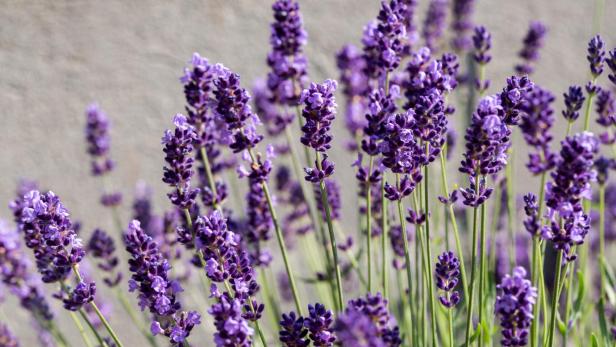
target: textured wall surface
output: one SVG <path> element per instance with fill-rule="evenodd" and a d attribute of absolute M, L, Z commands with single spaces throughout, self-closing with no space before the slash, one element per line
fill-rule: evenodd
<path fill-rule="evenodd" d="M 269 1 L 205 1 L 7 1 L 0 2 L 0 205 L 5 206 L 12 197 L 16 181 L 22 177 L 35 179 L 61 196 L 77 220 L 83 220 L 87 232 L 97 225 L 112 228 L 108 215 L 97 203 L 100 182 L 89 176 L 89 165 L 84 146 L 84 109 L 88 103 L 96 100 L 112 119 L 113 156 L 119 164 L 110 181 L 129 195 L 137 179 L 142 179 L 154 186 L 159 196 L 159 207 L 166 203 L 163 192 L 167 190 L 160 181 L 162 158 L 160 139 L 163 130 L 170 125 L 172 114 L 183 111 L 183 93 L 178 79 L 192 52 L 198 52 L 215 62 L 221 62 L 242 75 L 245 86 L 249 87 L 253 79 L 266 73 L 265 57 L 268 50 L 270 12 Z M 594 1 L 564 0 L 479 0 L 476 7 L 476 22 L 487 26 L 493 33 L 493 59 L 488 74 L 493 82 L 493 90 L 500 89 L 506 76 L 511 74 L 521 42 L 530 20 L 543 20 L 550 30 L 534 80 L 554 91 L 560 109 L 562 92 L 572 83 L 583 84 L 587 78 L 585 49 L 592 32 Z M 302 10 L 309 37 L 307 52 L 310 63 L 310 76 L 317 81 L 337 76 L 333 54 L 346 42 L 358 43 L 363 25 L 377 14 L 378 2 L 374 0 L 301 0 Z M 602 31 L 610 48 L 616 44 L 616 1 L 607 0 L 603 15 L 606 19 Z M 339 178 L 350 171 L 344 167 L 352 160 L 338 149 L 333 158 L 339 161 Z M 422 20 L 426 1 L 422 0 L 418 20 Z M 3 207 L 0 216 L 8 219 L 11 213 Z M 347 189 L 347 202 L 355 189 Z M 339 125 L 336 134 L 347 135 Z"/>

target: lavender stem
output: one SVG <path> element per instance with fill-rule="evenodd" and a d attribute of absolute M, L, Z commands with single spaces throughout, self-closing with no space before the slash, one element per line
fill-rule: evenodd
<path fill-rule="evenodd" d="M 367 256 L 368 287 L 368 292 L 371 293 L 372 291 L 372 249 L 371 245 L 372 233 L 372 227 L 371 223 L 372 215 L 371 208 L 372 210 L 371 197 L 371 187 L 372 185 L 369 181 L 366 187 L 366 228 L 367 232 L 366 236 Z M 370 156 L 369 162 L 369 166 L 367 175 L 369 178 L 372 173 L 374 158 L 373 156 Z"/>
<path fill-rule="evenodd" d="M 424 168 L 424 190 L 425 188 L 424 197 L 424 212 L 426 216 L 425 228 L 426 232 L 427 270 L 429 292 L 431 316 L 432 332 L 432 345 L 435 347 L 438 345 L 437 336 L 436 313 L 433 285 L 432 266 L 432 261 L 430 241 L 430 224 L 429 201 L 429 179 L 428 164 Z M 426 142 L 426 155 L 429 155 L 429 144 Z"/>
<path fill-rule="evenodd" d="M 412 316 L 412 307 L 411 303 L 413 302 L 412 293 L 412 280 L 411 265 L 409 247 L 407 234 L 406 227 L 406 222 L 404 217 L 402 201 L 400 198 L 397 202 L 399 220 L 401 227 L 401 233 L 404 245 L 405 265 L 407 277 L 408 292 L 409 306 L 409 331 L 407 332 L 409 337 L 412 336 L 413 323 Z M 396 173 L 396 186 L 400 186 L 400 175 Z"/>
<path fill-rule="evenodd" d="M 388 264 L 387 247 L 386 248 L 387 241 L 387 236 L 388 230 L 387 230 L 389 214 L 387 200 L 385 196 L 385 181 L 384 176 L 381 181 L 381 190 L 382 212 L 381 228 L 382 230 L 381 240 L 382 258 L 382 278 L 383 296 L 387 299 L 389 299 L 388 292 L 388 269 L 387 262 Z"/>
<path fill-rule="evenodd" d="M 554 333 L 556 322 L 557 309 L 560 295 L 561 270 L 562 266 L 563 254 L 563 250 L 558 250 L 558 253 L 555 265 L 556 267 L 553 295 L 552 298 L 552 307 L 550 325 L 549 329 L 548 342 L 547 346 L 552 347 L 554 339 Z"/>
<path fill-rule="evenodd" d="M 333 256 L 335 273 L 336 277 L 337 293 L 337 312 L 341 312 L 344 303 L 342 293 L 342 288 L 340 267 L 338 258 L 338 254 L 335 236 L 335 233 L 331 217 L 331 213 L 327 193 L 325 186 L 324 180 L 320 180 L 319 184 L 321 193 L 321 200 L 326 212 L 326 217 L 329 233 L 330 243 Z M 318 151 L 315 151 L 316 158 L 316 162 L 318 170 L 322 170 L 320 155 Z"/>
<path fill-rule="evenodd" d="M 90 304 L 93 309 L 108 332 L 116 345 L 119 347 L 123 347 L 123 345 L 120 341 L 118 337 L 101 312 L 94 301 L 91 301 Z M 72 269 L 78 280 L 81 282 L 83 281 L 78 269 L 78 265 L 72 265 Z"/>
<path fill-rule="evenodd" d="M 476 264 L 477 252 L 477 240 L 478 208 L 476 205 L 473 209 L 473 222 L 472 245 L 471 272 L 471 280 L 469 286 L 469 293 L 468 298 L 469 300 L 467 310 L 466 326 L 465 335 L 465 346 L 470 347 L 470 340 L 472 321 L 474 290 Z M 475 187 L 479 187 L 479 176 L 477 173 L 475 180 Z"/>

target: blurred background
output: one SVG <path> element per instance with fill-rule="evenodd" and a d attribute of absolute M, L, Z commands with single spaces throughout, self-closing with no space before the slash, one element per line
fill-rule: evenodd
<path fill-rule="evenodd" d="M 95 227 L 114 229 L 109 213 L 98 203 L 101 182 L 90 175 L 90 166 L 84 143 L 85 107 L 95 100 L 112 120 L 112 156 L 118 165 L 109 181 L 126 195 L 122 218 L 128 221 L 133 190 L 137 180 L 143 180 L 154 188 L 158 211 L 169 206 L 165 194 L 168 190 L 161 181 L 163 157 L 160 139 L 175 113 L 184 111 L 184 96 L 179 79 L 193 52 L 198 52 L 212 62 L 220 62 L 242 75 L 243 87 L 250 88 L 254 79 L 267 74 L 265 59 L 269 49 L 269 29 L 271 10 L 269 1 L 118 1 L 0 1 L 0 204 L 5 207 L 13 196 L 19 178 L 32 179 L 59 194 L 75 218 L 83 222 L 83 231 L 88 234 Z M 558 96 L 555 105 L 558 115 L 562 107 L 562 94 L 570 84 L 583 85 L 588 78 L 586 47 L 589 38 L 599 30 L 609 48 L 616 45 L 616 1 L 606 0 L 600 27 L 594 1 L 564 0 L 478 0 L 475 7 L 474 23 L 485 25 L 493 36 L 493 60 L 488 66 L 487 75 L 492 81 L 491 91 L 499 91 L 519 60 L 517 56 L 530 21 L 539 20 L 546 24 L 549 30 L 533 80 Z M 334 54 L 347 42 L 359 45 L 363 26 L 377 15 L 379 2 L 375 0 L 299 0 L 309 40 L 306 51 L 311 79 L 319 82 L 326 78 L 338 78 Z M 353 160 L 342 147 L 348 136 L 340 116 L 334 131 L 336 138 L 332 156 L 337 165 L 336 177 L 342 181 L 353 174 L 349 166 Z M 344 215 L 350 226 L 355 225 L 355 186 L 343 186 Z M 427 4 L 427 0 L 421 0 L 415 22 L 421 27 Z M 129 346 L 131 334 L 119 327 L 120 334 Z M 1 208 L 0 218 L 11 219 L 9 208 Z M 521 154 L 516 169 L 521 175 L 525 171 Z M 27 322 L 26 314 L 19 311 L 17 321 Z M 27 336 L 18 332 L 27 347 Z M 561 121 L 556 129 L 564 129 Z M 556 133 L 557 142 L 563 136 Z"/>

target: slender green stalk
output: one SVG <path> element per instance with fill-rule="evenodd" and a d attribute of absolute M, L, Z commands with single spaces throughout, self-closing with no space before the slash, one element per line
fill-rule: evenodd
<path fill-rule="evenodd" d="M 210 188 L 214 197 L 213 202 L 214 200 L 214 208 L 222 212 L 222 207 L 218 204 L 217 199 L 218 197 L 216 185 L 207 154 L 205 148 L 206 147 L 200 147 L 200 157 L 205 169 L 206 176 Z"/>
<path fill-rule="evenodd" d="M 72 311 L 69 311 L 69 313 L 82 338 L 84 342 L 87 347 L 93 347 L 93 345 L 84 328 L 76 314 Z"/>
<path fill-rule="evenodd" d="M 574 121 L 568 121 L 567 126 L 567 128 L 565 137 L 568 137 L 571 133 L 573 122 Z"/>
<path fill-rule="evenodd" d="M 126 297 L 122 291 L 119 287 L 115 287 L 114 291 L 124 310 L 128 314 L 130 318 L 141 333 L 148 341 L 150 345 L 154 347 L 159 347 L 154 337 L 144 325 L 137 315 L 135 311 L 133 310 L 131 305 Z"/>
<path fill-rule="evenodd" d="M 262 344 L 264 347 L 268 346 L 262 330 L 260 326 L 258 318 L 254 320 L 255 328 L 256 329 Z M 253 304 L 252 299 L 253 298 L 249 298 L 248 300 L 250 309 L 254 315 L 255 313 L 256 315 L 256 311 Z"/>
<path fill-rule="evenodd" d="M 483 326 L 484 313 L 485 309 L 484 305 L 485 295 L 488 293 L 485 293 L 485 276 L 487 255 L 486 248 L 486 233 L 485 229 L 486 209 L 486 205 L 484 202 L 481 206 L 481 217 L 480 240 L 480 248 L 481 252 L 480 257 L 480 267 L 479 276 L 480 274 L 479 285 L 478 310 L 479 316 L 479 324 Z M 485 332 L 481 328 L 481 333 L 479 337 L 478 336 L 479 346 L 482 347 L 483 345 L 484 338 L 483 333 Z"/>
<path fill-rule="evenodd" d="M 260 283 L 263 290 L 263 296 L 266 301 L 267 307 L 272 309 L 268 310 L 270 314 L 270 319 L 273 326 L 277 326 L 279 322 L 277 318 L 281 316 L 280 309 L 270 288 L 269 279 L 266 272 L 266 268 L 260 266 L 259 272 L 261 279 Z M 267 267 L 267 271 L 271 271 L 271 267 Z"/>
<path fill-rule="evenodd" d="M 329 234 L 331 249 L 333 256 L 336 279 L 337 291 L 337 312 L 341 312 L 344 301 L 343 302 L 341 273 L 340 269 L 337 246 L 335 236 L 335 232 L 331 217 L 331 209 L 329 205 L 329 201 L 324 181 L 322 179 L 319 183 L 321 194 L 321 200 L 325 210 L 327 223 Z M 319 151 L 315 151 L 316 157 L 316 163 L 318 170 L 322 170 Z"/>
<path fill-rule="evenodd" d="M 57 327 L 53 320 L 50 320 L 48 324 L 49 325 L 48 330 L 53 336 L 56 341 L 62 346 L 69 347 L 70 345 L 63 334 Z"/>
<path fill-rule="evenodd" d="M 119 347 L 123 347 L 123 345 L 114 331 L 106 319 L 100 311 L 95 302 L 91 300 L 90 305 L 106 329 L 110 336 L 114 341 L 115 344 Z M 84 282 L 79 271 L 77 265 L 72 265 L 72 269 L 79 282 Z"/>
<path fill-rule="evenodd" d="M 533 286 L 537 289 L 537 302 L 533 309 L 533 314 L 534 318 L 531 323 L 531 338 L 530 336 L 531 347 L 537 347 L 539 343 L 538 331 L 539 331 L 538 327 L 541 315 L 541 306 L 542 296 L 546 294 L 543 293 L 542 286 L 538 285 L 540 278 L 540 273 L 544 271 L 540 266 L 540 262 L 539 260 L 541 248 L 541 239 L 539 235 L 533 235 L 531 263 L 532 269 L 531 278 Z M 539 224 L 540 230 L 543 225 L 543 205 L 545 193 L 545 185 L 547 174 L 545 170 L 541 176 L 538 203 L 538 210 Z"/>
<path fill-rule="evenodd" d="M 366 239 L 367 252 L 368 292 L 372 293 L 372 246 L 371 248 L 372 240 L 372 222 L 371 224 L 372 215 L 371 208 L 372 210 L 371 197 L 371 187 L 372 185 L 369 179 L 372 172 L 374 157 L 370 155 L 369 163 L 369 167 L 367 176 L 368 178 L 368 182 L 366 182 L 366 228 L 367 232 Z"/>
<path fill-rule="evenodd" d="M 103 339 L 100 335 L 97 330 L 94 326 L 90 321 L 83 309 L 80 309 L 76 312 L 78 312 L 84 321 L 85 321 L 89 328 L 94 334 L 100 346 L 107 347 L 108 347 L 108 345 Z"/>
<path fill-rule="evenodd" d="M 429 194 L 429 168 L 426 164 L 424 167 L 424 211 L 426 218 L 425 226 L 426 236 L 427 266 L 427 271 L 429 296 L 430 303 L 431 319 L 432 345 L 435 347 L 438 345 L 437 335 L 436 314 L 437 315 L 434 295 L 431 248 L 430 221 Z M 426 155 L 429 155 L 429 144 L 426 144 Z"/>
<path fill-rule="evenodd" d="M 554 287 L 552 301 L 552 307 L 550 325 L 549 329 L 548 342 L 547 346 L 550 347 L 555 346 L 553 345 L 554 339 L 554 332 L 556 324 L 556 316 L 558 313 L 558 304 L 560 295 L 561 277 L 563 254 L 563 250 L 558 250 L 558 253 L 555 265 L 556 267 L 555 272 L 554 283 Z"/>
<path fill-rule="evenodd" d="M 383 177 L 381 181 L 381 200 L 382 210 L 381 227 L 382 231 L 381 236 L 381 246 L 382 264 L 381 262 L 382 270 L 381 268 L 382 282 L 383 296 L 388 299 L 388 251 L 387 245 L 388 229 L 388 220 L 389 216 L 388 209 L 388 201 L 385 196 L 385 178 Z"/>
<path fill-rule="evenodd" d="M 605 185 L 600 183 L 599 188 L 599 260 L 601 264 L 606 261 L 605 254 L 605 189 Z M 600 270 L 600 298 L 604 298 L 605 294 L 605 286 L 606 284 L 605 275 L 601 265 Z"/>
<path fill-rule="evenodd" d="M 572 297 L 574 282 L 573 284 L 574 274 L 574 267 L 572 262 L 570 267 L 568 263 L 567 269 L 571 271 L 565 272 L 565 278 L 564 282 L 568 280 L 568 284 L 566 286 L 567 292 L 566 296 L 565 307 L 564 322 L 569 322 L 570 312 L 572 304 Z M 562 332 L 563 340 L 563 347 L 566 347 L 567 343 L 568 333 L 569 329 L 568 327 Z M 575 330 L 575 325 L 571 327 Z"/>
<path fill-rule="evenodd" d="M 409 308 L 409 329 L 412 329 L 407 332 L 411 337 L 413 324 L 412 315 L 412 305 L 413 301 L 412 294 L 412 280 L 411 263 L 408 240 L 406 228 L 406 222 L 404 216 L 402 202 L 401 198 L 397 202 L 399 220 L 401 227 L 401 236 L 403 240 L 404 247 L 405 263 L 406 272 L 407 276 Z M 396 186 L 399 186 L 400 182 L 399 174 L 396 174 Z"/>
<path fill-rule="evenodd" d="M 590 116 L 592 104 L 593 99 L 595 95 L 595 93 L 590 93 L 587 99 L 585 110 L 584 127 L 584 131 L 588 131 L 590 127 Z M 594 85 L 596 80 L 594 77 L 592 80 L 592 84 Z"/>
<path fill-rule="evenodd" d="M 453 314 L 452 309 L 448 308 L 447 311 L 448 320 L 449 334 L 449 345 L 450 347 L 454 347 L 454 332 Z M 447 296 L 449 296 L 449 293 L 447 293 Z"/>
<path fill-rule="evenodd" d="M 284 263 L 286 272 L 289 280 L 297 312 L 302 316 L 302 306 L 299 297 L 298 292 L 293 274 L 288 257 L 287 251 L 282 232 L 270 192 L 266 182 L 262 182 L 261 186 L 268 204 L 268 206 L 274 227 L 277 239 Z M 253 165 L 258 164 L 252 148 L 249 148 L 248 151 Z"/>
<path fill-rule="evenodd" d="M 399 295 L 401 303 L 400 308 L 400 315 L 404 325 L 405 331 L 411 331 L 413 330 L 409 322 L 412 320 L 412 314 L 410 315 L 408 310 L 406 309 L 408 304 L 407 297 L 404 292 L 404 287 L 402 279 L 402 271 L 396 271 L 396 281 L 399 291 Z M 416 335 L 414 334 L 409 336 L 411 346 L 417 346 L 416 339 Z M 411 316 L 411 318 L 408 317 Z"/>
<path fill-rule="evenodd" d="M 471 280 L 469 284 L 469 295 L 468 297 L 469 301 L 467 309 L 466 327 L 465 334 L 465 347 L 470 347 L 470 338 L 471 334 L 472 320 L 474 292 L 474 288 L 476 267 L 477 247 L 477 241 L 478 207 L 473 207 L 473 224 L 472 247 L 471 270 Z M 476 187 L 479 187 L 479 177 L 478 174 L 475 180 Z"/>
<path fill-rule="evenodd" d="M 509 239 L 509 247 L 510 245 L 509 254 L 510 268 L 512 269 L 516 266 L 515 245 L 516 242 L 515 237 L 515 229 L 514 220 L 515 210 L 514 203 L 513 180 L 514 154 L 512 149 L 509 149 L 509 156 L 510 160 L 505 169 L 506 178 L 507 196 L 507 218 Z"/>
<path fill-rule="evenodd" d="M 455 243 L 457 255 L 459 257 L 462 282 L 463 290 L 462 290 L 464 298 L 465 305 L 469 306 L 468 305 L 468 287 L 467 276 L 462 248 L 456 219 L 452 204 L 448 204 L 449 218 L 452 224 Z M 441 150 L 440 156 L 442 188 L 446 198 L 449 198 L 449 191 L 446 171 L 445 158 L 444 154 Z"/>

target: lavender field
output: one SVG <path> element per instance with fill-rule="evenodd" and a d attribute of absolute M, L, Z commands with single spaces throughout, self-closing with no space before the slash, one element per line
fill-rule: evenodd
<path fill-rule="evenodd" d="M 616 70 L 615 5 L 612 1 L 504 3 L 469 0 L 389 0 L 366 2 L 277 0 L 269 2 L 155 4 L 142 8 L 137 4 L 2 4 L 0 40 L 2 126 L 0 130 L 0 197 L 6 206 L 0 214 L 0 347 L 29 346 L 367 346 L 373 347 L 406 346 L 616 346 L 616 178 Z"/>

